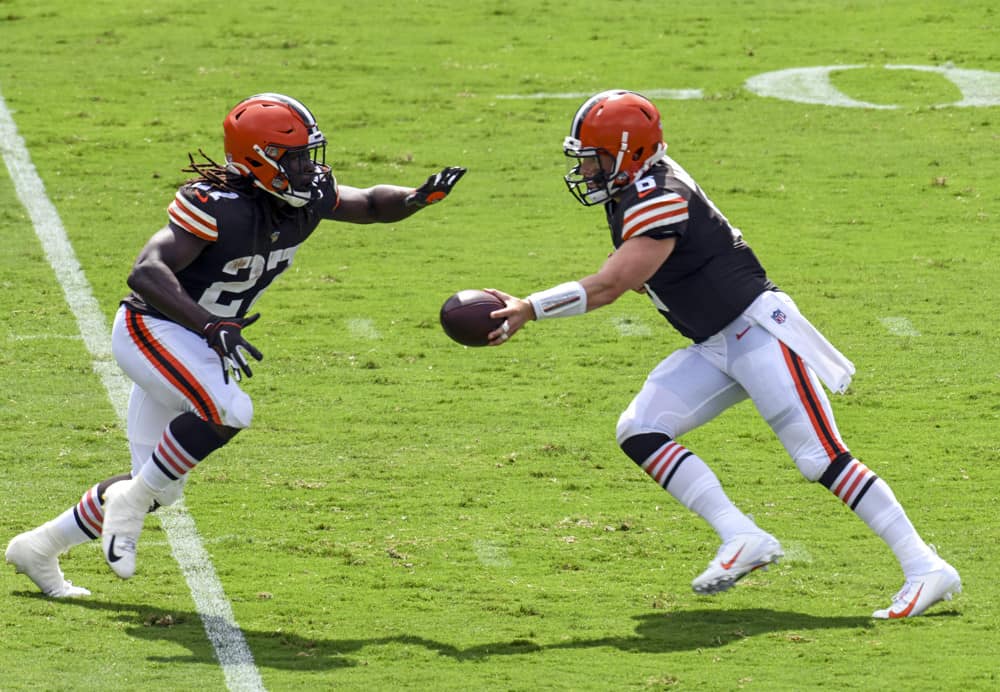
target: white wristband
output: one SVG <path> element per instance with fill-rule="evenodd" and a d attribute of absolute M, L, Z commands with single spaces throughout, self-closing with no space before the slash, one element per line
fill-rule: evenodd
<path fill-rule="evenodd" d="M 532 304 L 537 320 L 556 317 L 564 317 L 584 314 L 587 310 L 587 295 L 585 289 L 579 281 L 570 281 L 540 292 L 534 293 L 525 298 Z"/>

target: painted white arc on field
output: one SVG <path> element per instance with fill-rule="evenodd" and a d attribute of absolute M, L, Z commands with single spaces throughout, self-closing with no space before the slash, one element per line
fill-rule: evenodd
<path fill-rule="evenodd" d="M 783 69 L 754 76 L 746 80 L 745 88 L 756 95 L 795 102 L 830 106 L 887 110 L 900 108 L 896 105 L 870 103 L 853 99 L 836 88 L 830 81 L 830 75 L 835 72 L 872 67 L 869 65 L 833 65 Z M 885 70 L 911 70 L 939 74 L 953 83 L 962 94 L 962 100 L 936 106 L 979 107 L 1000 105 L 1000 73 L 957 68 L 952 66 L 884 65 Z"/>
<path fill-rule="evenodd" d="M 897 106 L 875 104 L 852 99 L 834 87 L 830 81 L 831 72 L 861 68 L 865 65 L 842 65 L 799 68 L 793 68 L 757 75 L 746 80 L 745 85 L 748 90 L 760 96 L 771 97 L 794 102 L 844 107 L 879 109 L 893 109 Z"/>
<path fill-rule="evenodd" d="M 10 175 L 17 195 L 28 214 L 49 263 L 62 289 L 68 306 L 76 319 L 80 333 L 92 359 L 92 367 L 104 385 L 120 422 L 124 425 L 130 384 L 117 367 L 111 354 L 110 335 L 103 315 L 69 241 L 59 215 L 46 194 L 45 189 L 3 98 L 0 93 L 0 151 Z M 228 689 L 253 691 L 265 689 L 251 652 L 233 615 L 231 607 L 190 515 L 182 503 L 158 512 L 175 557 L 183 572 L 209 640 L 221 665 Z"/>
<path fill-rule="evenodd" d="M 914 65 L 886 65 L 885 69 L 896 70 L 911 70 L 929 72 L 940 74 L 949 80 L 958 87 L 963 96 L 961 100 L 948 105 L 959 107 L 972 107 L 995 106 L 1000 105 L 1000 73 L 978 70 L 962 69 L 951 66 L 938 67 Z"/>

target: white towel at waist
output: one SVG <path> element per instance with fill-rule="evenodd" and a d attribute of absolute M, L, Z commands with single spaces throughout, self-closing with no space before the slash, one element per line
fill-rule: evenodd
<path fill-rule="evenodd" d="M 781 292 L 765 291 L 743 313 L 768 331 L 802 358 L 832 392 L 843 393 L 847 388 L 855 371 L 854 364 L 842 354 L 803 316 L 789 296 Z"/>

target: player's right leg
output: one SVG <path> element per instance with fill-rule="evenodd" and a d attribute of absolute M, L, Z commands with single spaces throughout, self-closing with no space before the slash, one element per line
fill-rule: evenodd
<path fill-rule="evenodd" d="M 702 459 L 676 441 L 678 437 L 712 419 L 747 396 L 741 387 L 711 363 L 705 355 L 689 348 L 674 353 L 658 365 L 649 375 L 642 389 L 619 419 L 616 438 L 624 452 L 653 479 L 683 505 L 703 518 L 719 534 L 722 544 L 708 567 L 691 582 L 693 590 L 702 594 L 713 594 L 727 590 L 752 571 L 777 561 L 783 554 L 779 542 L 738 509 L 727 496 L 715 474 Z"/>

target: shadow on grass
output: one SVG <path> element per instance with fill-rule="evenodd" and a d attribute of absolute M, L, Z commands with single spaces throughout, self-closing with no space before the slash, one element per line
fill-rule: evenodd
<path fill-rule="evenodd" d="M 403 634 L 370 639 L 311 639 L 284 630 L 270 631 L 240 630 L 258 667 L 295 670 L 320 670 L 355 666 L 360 662 L 352 658 L 366 648 L 391 645 L 416 646 L 459 661 L 476 661 L 492 657 L 571 649 L 612 648 L 631 653 L 663 653 L 720 647 L 741 639 L 775 633 L 784 633 L 791 639 L 808 639 L 807 631 L 870 628 L 873 620 L 865 617 L 818 616 L 794 612 L 752 608 L 736 610 L 695 609 L 637 615 L 634 635 L 593 638 L 576 638 L 548 644 L 522 639 L 492 642 L 461 648 L 438 640 Z M 223 619 L 210 615 L 202 616 L 190 611 L 166 611 L 141 605 L 84 599 L 59 601 L 69 607 L 79 607 L 116 614 L 118 620 L 126 625 L 125 633 L 140 640 L 167 641 L 188 648 L 189 654 L 175 657 L 150 657 L 154 661 L 216 664 L 216 655 L 205 634 L 207 629 L 217 639 L 234 641 L 227 633 L 237 634 Z M 41 594 L 22 592 L 25 596 L 42 598 Z"/>

